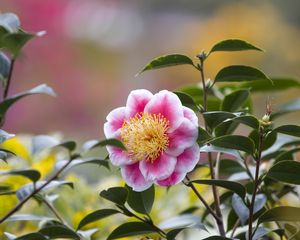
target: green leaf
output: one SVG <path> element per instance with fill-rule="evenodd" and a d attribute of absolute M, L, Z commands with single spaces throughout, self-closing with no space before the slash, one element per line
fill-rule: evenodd
<path fill-rule="evenodd" d="M 263 150 L 267 149 L 274 146 L 275 143 L 277 139 L 277 135 L 276 131 L 271 131 L 267 133 L 265 139 L 263 143 Z M 257 142 L 258 144 L 258 141 Z"/>
<path fill-rule="evenodd" d="M 222 102 L 221 110 L 223 111 L 232 112 L 239 110 L 241 108 L 248 98 L 250 93 L 249 90 L 245 89 L 241 89 L 233 92 L 225 96 Z"/>
<path fill-rule="evenodd" d="M 82 219 L 78 225 L 77 230 L 80 229 L 88 224 L 102 219 L 113 215 L 116 214 L 121 213 L 120 211 L 113 209 L 99 209 L 101 210 L 97 210 L 87 215 Z"/>
<path fill-rule="evenodd" d="M 106 190 L 103 190 L 100 194 L 101 197 L 106 199 L 110 201 L 119 205 L 124 205 L 126 201 L 128 194 L 128 192 L 126 188 L 122 187 L 113 187 Z"/>
<path fill-rule="evenodd" d="M 199 108 L 191 96 L 183 92 L 174 92 L 179 98 L 183 106 L 185 106 L 193 110 L 194 111 L 199 111 Z"/>
<path fill-rule="evenodd" d="M 0 52 L 0 80 L 4 81 L 5 84 L 5 81 L 4 80 L 8 77 L 10 69 L 10 64 L 11 66 L 10 59 L 2 52 Z"/>
<path fill-rule="evenodd" d="M 7 140 L 15 136 L 14 134 L 7 133 L 7 132 L 1 129 L 0 130 L 0 143 L 2 143 Z M 1 151 L 4 151 L 4 149 L 1 149 Z"/>
<path fill-rule="evenodd" d="M 249 66 L 237 65 L 233 65 L 224 68 L 220 70 L 217 74 L 215 78 L 215 82 L 237 82 L 250 81 L 267 80 L 271 81 L 264 73 L 257 69 Z"/>
<path fill-rule="evenodd" d="M 264 93 L 270 91 L 282 91 L 291 88 L 300 88 L 300 83 L 298 79 L 291 78 L 287 78 L 281 77 L 283 78 L 271 78 L 273 84 L 271 84 L 270 80 L 264 80 L 248 82 L 244 83 L 240 85 L 240 88 L 250 88 L 251 92 L 262 92 Z"/>
<path fill-rule="evenodd" d="M 263 50 L 243 40 L 237 39 L 227 39 L 229 40 L 224 40 L 214 45 L 210 51 L 210 53 L 220 51 L 239 51 L 252 50 L 263 51 Z"/>
<path fill-rule="evenodd" d="M 272 166 L 267 173 L 267 175 L 266 176 L 276 180 L 279 181 L 292 184 L 300 185 L 300 177 L 299 179 L 300 173 L 300 162 L 293 161 L 287 160 L 289 161 L 281 161 Z"/>
<path fill-rule="evenodd" d="M 11 97 L 4 100 L 0 103 L 0 118 L 4 118 L 3 117 L 8 109 L 17 101 L 23 98 L 23 97 L 35 94 L 44 94 L 52 96 L 55 96 L 55 94 L 52 88 L 51 88 L 45 84 L 42 84 L 30 90 L 16 95 Z"/>
<path fill-rule="evenodd" d="M 230 119 L 225 120 L 221 123 L 215 128 L 215 135 L 218 136 L 226 135 L 230 134 L 235 130 L 238 125 L 239 124 L 243 124 L 252 128 L 257 129 L 259 128 L 259 123 L 258 119 L 253 116 L 249 115 L 244 115 L 246 116 L 240 116 Z"/>
<path fill-rule="evenodd" d="M 105 168 L 109 169 L 109 164 L 107 160 L 100 159 L 98 158 L 92 157 L 90 158 L 78 159 L 72 160 L 72 161 L 67 167 L 64 171 L 67 171 L 74 167 L 87 164 L 94 164 L 105 167 Z M 67 160 L 62 160 L 57 162 L 56 167 L 59 169 L 63 166 L 69 161 Z"/>
<path fill-rule="evenodd" d="M 39 230 L 40 233 L 49 237 L 52 239 L 59 238 L 67 238 L 76 239 L 80 240 L 80 237 L 76 232 L 69 228 L 63 225 L 53 225 L 55 226 L 51 226 L 45 227 Z"/>
<path fill-rule="evenodd" d="M 6 220 L 7 221 L 11 222 L 18 221 L 36 221 L 49 220 L 54 219 L 49 217 L 44 216 L 40 216 L 29 214 L 15 214 L 13 215 Z"/>
<path fill-rule="evenodd" d="M 244 172 L 245 170 L 245 168 L 238 162 L 234 160 L 230 159 L 222 159 L 220 162 L 220 168 L 219 166 L 220 172 L 220 174 L 224 175 L 228 175 L 240 172 Z"/>
<path fill-rule="evenodd" d="M 276 221 L 283 221 L 287 222 L 291 221 L 292 222 L 296 222 L 300 221 L 300 208 L 287 206 L 279 206 L 281 207 L 276 207 L 266 211 L 266 212 L 259 217 L 258 221 L 259 225 L 260 223 Z"/>
<path fill-rule="evenodd" d="M 154 202 L 155 194 L 155 189 L 153 185 L 151 187 L 146 190 L 141 192 L 137 192 L 133 190 L 132 189 L 131 187 L 127 186 L 126 187 L 128 191 L 128 195 L 127 200 L 128 205 L 135 211 L 142 214 L 150 214 Z"/>
<path fill-rule="evenodd" d="M 71 152 L 75 150 L 76 148 L 76 142 L 72 141 L 66 141 L 64 142 L 63 142 L 55 146 L 56 147 L 61 147 L 65 148 Z"/>
<path fill-rule="evenodd" d="M 89 149 L 93 149 L 97 147 L 101 147 L 109 145 L 109 146 L 113 146 L 121 149 L 126 150 L 126 148 L 122 142 L 120 140 L 111 138 L 112 139 L 106 139 L 101 141 L 95 142 L 91 147 L 90 145 Z"/>
<path fill-rule="evenodd" d="M 209 133 L 202 128 L 200 127 L 198 127 L 198 135 L 197 142 L 200 144 L 202 144 L 206 142 L 210 139 L 211 139 L 211 137 Z"/>
<path fill-rule="evenodd" d="M 9 33 L 17 32 L 20 26 L 20 21 L 17 15 L 13 13 L 1 13 L 0 16 L 0 26 L 6 29 Z"/>
<path fill-rule="evenodd" d="M 207 112 L 203 113 L 203 116 L 209 128 L 213 129 L 214 128 L 222 122 L 226 120 L 227 119 L 231 119 L 241 115 L 241 113 L 233 113 L 221 111 L 213 111 L 211 112 Z"/>
<path fill-rule="evenodd" d="M 253 240 L 264 239 L 263 237 L 273 232 L 277 234 L 278 235 L 280 236 L 278 237 L 282 237 L 283 235 L 284 230 L 282 229 L 278 229 L 272 230 L 267 228 L 261 227 L 259 227 L 255 232 L 252 238 Z"/>
<path fill-rule="evenodd" d="M 46 237 L 42 234 L 37 232 L 35 233 L 31 233 L 23 235 L 13 239 L 14 240 L 38 240 L 36 239 L 41 240 L 48 240 L 48 237 Z"/>
<path fill-rule="evenodd" d="M 218 147 L 233 149 L 246 152 L 246 153 L 253 154 L 255 150 L 253 141 L 247 137 L 238 135 L 227 135 L 219 137 L 218 137 L 208 142 L 211 144 Z"/>
<path fill-rule="evenodd" d="M 271 120 L 273 120 L 285 114 L 296 111 L 300 110 L 300 98 L 298 98 L 296 99 L 291 101 L 279 107 L 277 111 L 272 113 L 270 117 L 271 117 Z"/>
<path fill-rule="evenodd" d="M 292 150 L 281 152 L 283 153 L 276 154 L 275 161 L 275 163 L 277 163 L 281 161 L 288 160 L 294 160 L 293 154 L 300 151 L 300 148 L 293 148 L 295 149 L 290 149 Z"/>
<path fill-rule="evenodd" d="M 201 240 L 233 240 L 230 238 L 228 238 L 220 236 L 212 236 L 208 237 Z"/>
<path fill-rule="evenodd" d="M 246 191 L 245 187 L 241 184 L 240 183 L 226 180 L 214 180 L 208 179 L 206 180 L 195 180 L 191 182 L 198 184 L 211 185 L 213 185 L 218 186 L 229 190 L 235 193 L 241 197 L 242 198 L 244 198 L 246 193 Z"/>
<path fill-rule="evenodd" d="M 41 175 L 39 171 L 32 169 L 26 169 L 28 170 L 24 169 L 26 170 L 21 170 L 5 171 L 0 171 L 0 174 L 11 175 L 16 175 L 25 177 L 29 179 L 34 182 L 36 182 L 40 179 Z"/>
<path fill-rule="evenodd" d="M 300 126 L 294 125 L 284 125 L 279 127 L 278 127 L 273 130 L 273 131 L 289 135 L 293 136 L 300 137 Z"/>
<path fill-rule="evenodd" d="M 111 232 L 112 233 L 108 236 L 107 240 L 117 239 L 127 237 L 141 235 L 145 235 L 147 234 L 156 232 L 156 229 L 155 229 L 150 225 L 143 222 L 129 222 L 121 225 Z"/>
<path fill-rule="evenodd" d="M 25 198 L 32 193 L 35 188 L 38 188 L 47 182 L 45 181 L 39 181 L 35 183 L 36 184 L 31 183 L 24 185 L 19 189 L 16 192 L 17 198 L 21 201 Z M 68 181 L 52 181 L 40 191 L 40 193 L 52 190 L 56 188 L 61 186 L 66 185 L 72 188 L 73 188 L 73 183 Z"/>
<path fill-rule="evenodd" d="M 225 153 L 229 155 L 233 156 L 237 159 L 243 161 L 243 160 L 241 156 L 237 150 L 226 148 L 219 147 L 211 145 L 206 145 L 200 148 L 200 152 L 204 152 L 208 153 L 210 152 Z"/>
<path fill-rule="evenodd" d="M 152 60 L 148 63 L 145 66 L 138 74 L 140 74 L 145 71 L 150 70 L 163 68 L 173 66 L 179 65 L 183 65 L 185 64 L 194 66 L 193 61 L 188 57 L 184 55 L 178 54 L 169 54 L 171 55 L 167 55 L 161 56 Z"/>
<path fill-rule="evenodd" d="M 236 194 L 235 193 L 232 197 L 232 206 L 235 212 L 238 216 L 241 221 L 242 224 L 245 224 L 247 221 L 249 217 L 249 210 L 244 201 L 241 197 Z M 255 199 L 254 208 L 254 213 L 258 213 L 264 206 L 265 205 L 267 200 L 266 196 L 262 194 L 258 194 Z"/>

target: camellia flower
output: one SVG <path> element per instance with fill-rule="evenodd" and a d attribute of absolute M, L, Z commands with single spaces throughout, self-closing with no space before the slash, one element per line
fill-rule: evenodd
<path fill-rule="evenodd" d="M 122 141 L 127 149 L 127 151 L 111 146 L 107 147 L 112 164 L 120 167 L 122 176 L 127 184 L 132 187 L 134 191 L 142 191 L 148 188 L 154 183 L 163 186 L 168 186 L 176 184 L 180 182 L 185 178 L 186 174 L 194 169 L 199 160 L 200 154 L 199 146 L 196 142 L 198 134 L 198 119 L 195 113 L 190 109 L 182 105 L 177 95 L 166 90 L 161 91 L 154 95 L 147 90 L 141 89 L 132 91 L 129 95 L 125 107 L 116 108 L 108 114 L 107 121 L 104 125 L 104 133 L 107 138 L 116 138 Z"/>

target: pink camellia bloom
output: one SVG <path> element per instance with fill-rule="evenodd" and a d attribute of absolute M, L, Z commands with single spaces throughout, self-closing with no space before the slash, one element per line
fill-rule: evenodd
<path fill-rule="evenodd" d="M 132 91 L 129 95 L 125 107 L 116 108 L 108 114 L 107 121 L 104 125 L 104 133 L 107 138 L 116 138 L 122 141 L 127 149 L 127 151 L 111 146 L 107 146 L 109 157 L 113 165 L 121 167 L 121 173 L 126 183 L 136 191 L 142 191 L 148 188 L 154 183 L 163 186 L 168 186 L 176 184 L 180 182 L 185 178 L 186 174 L 194 169 L 199 160 L 200 154 L 199 146 L 196 142 L 198 134 L 198 119 L 195 113 L 188 108 L 182 105 L 176 94 L 166 90 L 161 91 L 154 95 L 147 90 L 142 89 Z"/>

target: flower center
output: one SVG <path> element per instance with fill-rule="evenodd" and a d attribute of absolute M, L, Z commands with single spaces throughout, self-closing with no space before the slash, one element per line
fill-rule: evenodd
<path fill-rule="evenodd" d="M 125 120 L 121 129 L 121 134 L 122 140 L 127 149 L 129 154 L 135 161 L 140 161 L 145 159 L 152 162 L 156 160 L 163 151 L 167 148 L 169 144 L 169 140 L 166 132 L 169 127 L 169 121 L 164 117 L 160 114 L 139 113 L 132 117 L 129 121 Z"/>

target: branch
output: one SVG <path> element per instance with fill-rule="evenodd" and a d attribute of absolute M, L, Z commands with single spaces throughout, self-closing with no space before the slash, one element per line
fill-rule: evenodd
<path fill-rule="evenodd" d="M 72 158 L 63 166 L 49 179 L 42 185 L 39 187 L 34 189 L 33 192 L 28 195 L 21 201 L 11 210 L 3 217 L 0 220 L 0 224 L 2 223 L 8 218 L 16 212 L 30 199 L 36 194 L 38 193 L 49 184 L 54 180 L 57 179 L 58 175 L 72 162 L 73 158 Z"/>
<path fill-rule="evenodd" d="M 3 99 L 6 99 L 7 98 L 10 85 L 13 71 L 15 62 L 15 58 L 14 57 L 11 61 L 10 68 L 7 80 L 7 82 L 4 89 L 3 95 Z"/>

